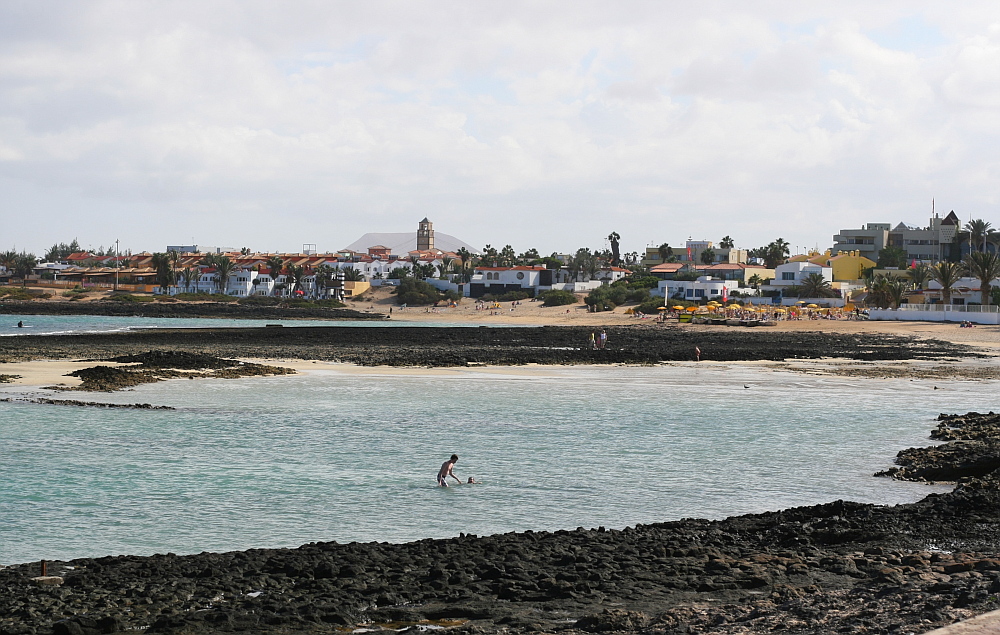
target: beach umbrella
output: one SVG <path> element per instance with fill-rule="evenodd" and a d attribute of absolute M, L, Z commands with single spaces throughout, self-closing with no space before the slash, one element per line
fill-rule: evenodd
<path fill-rule="evenodd" d="M 675 311 L 680 311 L 684 310 L 684 307 L 682 306 L 676 305 L 670 308 Z"/>
<path fill-rule="evenodd" d="M 661 307 L 657 307 L 657 310 L 661 310 L 659 311 L 665 310 L 668 308 L 664 306 L 659 306 Z"/>
<path fill-rule="evenodd" d="M 807 308 L 816 309 L 820 307 L 817 304 L 811 303 L 807 305 L 806 304 Z"/>
<path fill-rule="evenodd" d="M 796 304 L 805 304 L 805 301 L 801 300 L 800 300 L 795 303 Z"/>
<path fill-rule="evenodd" d="M 691 312 L 696 312 L 699 308 L 700 307 L 696 307 L 692 306 L 693 307 L 687 307 L 686 311 Z"/>
<path fill-rule="evenodd" d="M 787 310 L 782 308 L 778 308 L 774 310 L 776 311 L 774 312 L 781 313 L 787 313 Z"/>

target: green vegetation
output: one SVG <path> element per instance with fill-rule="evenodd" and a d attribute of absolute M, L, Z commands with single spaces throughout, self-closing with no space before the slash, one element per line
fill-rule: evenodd
<path fill-rule="evenodd" d="M 764 259 L 766 268 L 771 269 L 782 263 L 789 257 L 789 243 L 780 237 L 763 247 L 755 248 L 748 251 L 748 256 Z"/>
<path fill-rule="evenodd" d="M 51 297 L 52 294 L 35 292 L 19 287 L 0 287 L 0 298 L 7 300 L 22 300 L 22 301 L 38 299 L 45 299 Z"/>
<path fill-rule="evenodd" d="M 563 306 L 577 303 L 577 299 L 574 294 L 566 291 L 556 290 L 542 292 L 538 297 L 543 301 L 543 306 L 551 307 L 552 306 Z"/>
<path fill-rule="evenodd" d="M 178 293 L 171 297 L 181 301 L 200 301 L 223 302 L 234 302 L 239 301 L 238 297 L 220 294 L 211 294 L 203 292 L 199 292 L 195 293 Z"/>
<path fill-rule="evenodd" d="M 902 269 L 906 268 L 908 264 L 907 259 L 908 258 L 906 250 L 901 247 L 895 246 L 888 246 L 880 250 L 876 267 L 881 269 L 890 268 L 897 268 Z"/>
<path fill-rule="evenodd" d="M 77 285 L 76 287 L 69 289 L 61 293 L 62 297 L 67 297 L 71 299 L 77 299 L 88 291 L 81 286 Z"/>
<path fill-rule="evenodd" d="M 342 308 L 346 306 L 345 304 L 333 299 L 311 300 L 296 299 L 288 301 L 287 306 L 295 308 Z"/>
<path fill-rule="evenodd" d="M 120 293 L 116 294 L 113 294 L 105 300 L 126 303 L 146 303 L 155 301 L 154 296 L 139 296 L 127 293 Z"/>
<path fill-rule="evenodd" d="M 428 283 L 411 277 L 407 277 L 402 279 L 396 290 L 396 299 L 399 304 L 405 304 L 409 306 L 418 306 L 431 305 L 445 299 L 445 295 Z"/>
<path fill-rule="evenodd" d="M 624 286 L 630 290 L 641 289 L 648 289 L 657 288 L 660 281 L 660 279 L 654 276 L 632 276 L 628 278 L 614 282 L 611 286 Z"/>
<path fill-rule="evenodd" d="M 609 286 L 602 286 L 590 292 L 584 301 L 589 306 L 595 311 L 609 311 L 627 302 L 638 303 L 643 303 L 651 300 L 648 288 L 629 289 L 627 284 L 621 284 L 617 282 Z"/>

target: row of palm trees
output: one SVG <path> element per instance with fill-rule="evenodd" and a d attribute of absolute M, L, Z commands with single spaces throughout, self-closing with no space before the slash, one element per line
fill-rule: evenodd
<path fill-rule="evenodd" d="M 20 277 L 22 281 L 22 287 L 25 286 L 27 278 L 32 272 L 37 263 L 36 257 L 31 253 L 10 250 L 0 253 L 0 266 L 2 266 L 8 271 L 13 273 L 16 277 Z"/>
<path fill-rule="evenodd" d="M 202 267 L 213 268 L 217 276 L 216 281 L 218 293 L 225 293 L 229 280 L 238 268 L 238 264 L 226 255 L 216 254 L 208 254 L 195 266 L 178 268 L 179 254 L 174 251 L 164 253 L 155 253 L 152 258 L 152 264 L 156 271 L 156 283 L 163 288 L 176 285 L 180 282 L 186 292 L 198 287 L 203 276 Z M 334 279 L 347 280 L 364 280 L 364 275 L 352 267 L 340 269 L 324 264 L 312 268 L 287 262 L 278 255 L 271 255 L 259 269 L 268 268 L 274 281 L 284 272 L 286 282 L 272 286 L 272 295 L 285 288 L 289 288 L 292 295 L 304 294 L 307 280 L 311 277 L 313 283 L 309 289 L 310 295 L 323 296 Z"/>
<path fill-rule="evenodd" d="M 941 285 L 942 304 L 952 304 L 952 290 L 962 277 L 972 277 L 979 281 L 982 305 L 991 305 L 991 282 L 1000 277 L 1000 255 L 994 252 L 989 252 L 984 250 L 971 251 L 961 262 L 942 261 L 932 265 L 918 264 L 909 270 L 910 275 L 909 279 L 870 272 L 866 276 L 866 283 L 869 293 L 868 304 L 898 307 L 907 293 L 913 288 L 923 289 L 925 284 L 931 279 Z"/>

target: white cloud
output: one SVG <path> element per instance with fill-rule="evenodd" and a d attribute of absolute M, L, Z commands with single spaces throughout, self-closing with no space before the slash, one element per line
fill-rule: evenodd
<path fill-rule="evenodd" d="M 795 245 L 827 245 L 837 229 L 874 221 L 923 223 L 932 195 L 945 207 L 1000 223 L 997 146 L 1000 95 L 1000 17 L 991 3 L 966 3 L 951 11 L 932 3 L 735 3 L 589 2 L 474 4 L 455 2 L 246 2 L 67 2 L 62 8 L 0 5 L 0 177 L 14 195 L 0 210 L 1 221 L 37 214 L 55 220 L 44 227 L 6 222 L 8 241 L 40 251 L 57 240 L 104 244 L 115 234 L 136 249 L 158 249 L 177 240 L 292 250 L 307 241 L 333 251 L 369 231 L 403 231 L 428 215 L 440 230 L 470 241 L 552 251 L 599 245 L 612 229 L 621 233 L 626 251 L 654 243 L 733 235 L 741 246 L 759 245 L 781 235 Z"/>

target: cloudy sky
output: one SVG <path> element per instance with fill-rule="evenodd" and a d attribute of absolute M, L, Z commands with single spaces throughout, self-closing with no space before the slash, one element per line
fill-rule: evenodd
<path fill-rule="evenodd" d="M 1000 222 L 1000 2 L 788 2 L 572 1 L 558 2 L 207 0 L 58 2 L 5 0 L 0 10 L 0 247 L 39 251 L 74 238 L 94 248 L 120 239 L 124 249 L 157 251 L 180 242 L 294 252 L 312 242 L 322 251 L 340 249 L 370 231 L 411 231 L 427 215 L 439 230 L 471 243 L 551 252 L 604 247 L 609 232 L 619 232 L 624 252 L 651 245 L 732 236 L 739 247 L 756 247 L 781 236 L 793 246 L 830 246 L 835 231 L 871 222 L 926 224 L 932 209 Z"/>

